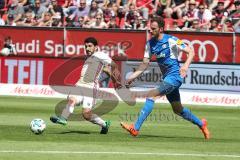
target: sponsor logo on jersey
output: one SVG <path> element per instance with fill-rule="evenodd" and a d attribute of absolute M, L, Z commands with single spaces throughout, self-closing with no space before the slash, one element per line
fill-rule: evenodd
<path fill-rule="evenodd" d="M 183 43 L 183 41 L 178 39 L 177 41 L 177 45 L 182 45 Z"/>
<path fill-rule="evenodd" d="M 158 58 L 162 58 L 166 56 L 166 54 L 164 53 L 159 53 L 161 54 L 155 56 Z"/>

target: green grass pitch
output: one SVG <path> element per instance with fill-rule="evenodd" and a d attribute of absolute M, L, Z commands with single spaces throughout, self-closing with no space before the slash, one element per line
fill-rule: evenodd
<path fill-rule="evenodd" d="M 122 103 L 111 112 L 103 116 L 103 119 L 110 119 L 112 124 L 108 135 L 99 135 L 100 127 L 84 121 L 70 121 L 67 126 L 62 126 L 53 124 L 49 121 L 49 117 L 54 114 L 54 106 L 62 99 L 31 98 L 0 96 L 0 160 L 14 160 L 27 159 L 40 160 L 55 159 L 59 160 L 82 159 L 122 160 L 123 159 L 150 160 L 154 159 L 169 160 L 198 160 L 202 159 L 207 160 L 240 159 L 240 107 L 222 107 L 192 106 L 186 105 L 199 117 L 203 117 L 207 118 L 212 137 L 209 141 L 205 141 L 200 131 L 197 127 L 173 114 L 169 104 L 156 104 L 152 116 L 143 124 L 139 137 L 132 137 L 120 127 L 119 122 L 124 121 L 130 123 L 134 122 L 142 104 L 140 103 L 135 106 L 128 106 Z M 34 135 L 29 128 L 30 121 L 35 118 L 42 118 L 47 123 L 47 127 L 45 131 L 42 135 Z M 80 113 L 81 107 L 75 110 Z"/>

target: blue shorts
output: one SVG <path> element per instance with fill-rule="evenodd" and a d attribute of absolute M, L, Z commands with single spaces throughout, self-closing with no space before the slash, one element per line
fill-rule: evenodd
<path fill-rule="evenodd" d="M 160 95 L 166 95 L 167 98 L 170 103 L 175 102 L 180 102 L 181 100 L 180 98 L 179 87 L 182 85 L 180 84 L 176 86 L 169 83 L 165 81 L 162 81 L 159 85 L 158 89 L 160 93 Z"/>

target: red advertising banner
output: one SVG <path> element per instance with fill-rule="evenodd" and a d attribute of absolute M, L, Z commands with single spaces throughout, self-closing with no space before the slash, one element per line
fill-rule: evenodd
<path fill-rule="evenodd" d="M 186 32 L 188 33 L 180 32 L 182 33 L 172 32 L 174 33 L 169 33 L 183 40 L 183 42 L 189 45 L 194 48 L 195 54 L 194 62 L 215 62 L 232 63 L 233 61 L 233 34 L 229 33 L 204 33 Z M 184 61 L 186 59 L 186 55 L 182 54 L 181 53 L 179 59 Z"/>
<path fill-rule="evenodd" d="M 45 85 L 74 85 L 78 80 L 80 76 L 81 70 L 85 60 L 80 59 L 76 59 L 70 58 L 66 59 L 60 58 L 39 58 L 7 57 L 1 57 L 0 62 L 0 83 L 4 83 L 13 84 L 11 83 L 20 84 Z M 116 62 L 120 70 L 121 68 L 121 62 Z M 112 86 L 111 82 L 109 85 Z"/>
<path fill-rule="evenodd" d="M 9 36 L 11 37 L 17 51 L 18 55 L 35 56 L 59 57 L 64 55 L 63 54 L 63 46 L 64 42 L 63 35 L 63 29 L 57 29 L 37 28 L 33 28 L 27 27 L 29 28 L 9 27 L 0 27 L 0 48 L 2 48 L 3 47 L 4 39 Z"/>
<path fill-rule="evenodd" d="M 61 67 L 61 74 L 55 74 L 55 77 L 52 77 L 51 83 L 52 85 L 56 84 L 63 85 L 63 84 L 68 85 L 72 85 L 76 83 L 79 78 L 81 69 L 84 62 L 84 61 L 79 59 L 71 60 L 56 58 L 22 58 L 14 57 L 10 58 L 1 57 L 0 62 L 0 83 L 9 83 L 26 84 L 49 85 L 50 83 L 49 79 L 51 75 L 55 72 Z"/>
<path fill-rule="evenodd" d="M 236 46 L 236 50 L 235 61 L 236 63 L 240 63 L 240 34 L 236 34 L 236 44 L 235 42 Z"/>
<path fill-rule="evenodd" d="M 4 27 L 0 27 L 0 48 L 3 48 L 4 39 L 9 36 L 11 37 L 15 46 L 18 55 L 30 56 L 51 57 L 64 57 L 81 56 L 85 55 L 84 48 L 84 39 L 91 36 L 97 38 L 99 42 L 100 50 L 104 50 L 108 51 L 110 55 L 116 57 L 126 59 L 126 58 L 135 59 L 142 59 L 145 45 L 146 41 L 146 31 L 133 31 L 97 30 L 93 30 L 67 29 L 65 34 L 64 33 L 64 30 L 60 28 L 61 29 L 33 28 L 16 28 L 12 27 L 8 28 Z M 66 35 L 65 39 L 64 35 Z"/>
<path fill-rule="evenodd" d="M 100 50 L 104 50 L 108 52 L 111 57 L 116 57 L 124 59 L 128 58 L 129 59 L 142 59 L 145 47 L 146 39 L 146 32 L 144 31 L 129 31 L 125 30 L 125 31 L 103 30 L 87 30 L 83 31 L 75 30 L 71 29 L 73 30 L 67 30 L 66 45 L 65 49 L 66 53 L 67 56 L 78 55 L 83 55 L 84 51 L 84 39 L 88 37 L 95 37 L 99 42 Z"/>

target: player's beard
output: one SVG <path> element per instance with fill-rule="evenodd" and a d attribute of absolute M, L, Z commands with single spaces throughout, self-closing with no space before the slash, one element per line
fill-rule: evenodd
<path fill-rule="evenodd" d="M 152 33 L 152 38 L 156 39 L 157 40 L 159 36 L 159 34 L 158 34 L 153 35 Z"/>
<path fill-rule="evenodd" d="M 158 39 L 159 35 L 159 33 L 154 34 L 152 33 L 151 32 L 151 37 L 157 39 Z"/>
<path fill-rule="evenodd" d="M 87 55 L 86 53 L 87 57 L 89 57 L 94 53 L 90 51 L 86 51 Z"/>

